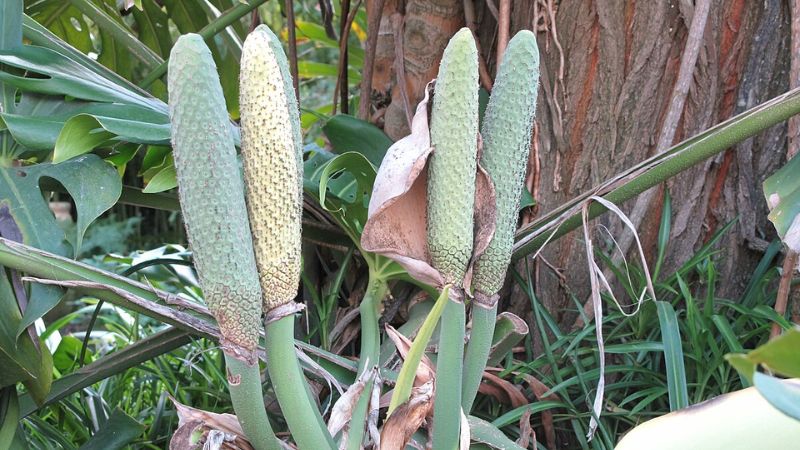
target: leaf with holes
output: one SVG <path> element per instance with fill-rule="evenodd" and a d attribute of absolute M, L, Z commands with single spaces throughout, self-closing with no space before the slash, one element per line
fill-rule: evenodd
<path fill-rule="evenodd" d="M 23 242 L 50 252 L 62 255 L 78 255 L 84 233 L 90 224 L 117 201 L 121 192 L 121 183 L 115 169 L 96 155 L 85 155 L 60 164 L 41 164 L 25 167 L 11 167 L 0 170 L 0 204 L 4 213 L 18 228 Z M 42 194 L 41 181 L 51 179 L 62 185 L 71 196 L 76 206 L 77 213 L 76 234 L 68 237 L 58 224 Z M 30 302 L 17 331 L 17 336 L 58 302 L 59 291 L 51 289 L 45 290 L 37 285 L 32 288 Z M 73 244 L 71 253 L 65 239 Z"/>

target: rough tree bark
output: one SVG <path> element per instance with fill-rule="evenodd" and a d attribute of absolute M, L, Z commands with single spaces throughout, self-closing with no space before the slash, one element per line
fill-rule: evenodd
<path fill-rule="evenodd" d="M 582 0 L 513 0 L 511 18 L 511 35 L 519 29 L 536 29 L 542 58 L 542 82 L 537 113 L 536 150 L 530 165 L 541 167 L 533 189 L 540 212 L 545 212 L 653 154 L 677 73 L 694 9 L 691 0 L 661 1 Z M 767 221 L 760 182 L 786 161 L 786 125 L 779 125 L 674 178 L 666 185 L 672 197 L 673 221 L 671 241 L 664 270 L 668 271 L 683 262 L 721 226 L 739 216 L 738 222 L 722 241 L 719 263 L 722 296 L 738 297 L 774 231 Z M 715 0 L 712 5 L 692 83 L 675 138 L 676 143 L 788 89 L 790 54 L 790 12 L 786 1 Z M 398 67 L 405 66 L 406 92 L 411 109 L 421 99 L 425 83 L 435 76 L 438 60 L 449 36 L 464 23 L 463 0 L 387 0 L 383 13 L 373 79 L 372 118 L 394 139 L 407 133 L 404 104 L 397 80 Z M 535 263 L 538 296 L 562 324 L 569 328 L 576 314 L 570 293 L 586 299 L 588 279 L 584 251 L 577 235 L 572 234 L 550 245 L 542 254 L 549 264 Z M 493 75 L 498 33 L 494 7 L 498 2 L 475 1 L 477 32 L 484 61 Z M 653 251 L 662 203 L 658 200 L 639 231 L 645 245 Z M 402 66 L 396 58 L 395 30 L 404 29 Z M 509 307 L 525 314 L 529 300 L 512 294 Z M 621 230 L 608 216 L 598 220 L 617 232 Z"/>

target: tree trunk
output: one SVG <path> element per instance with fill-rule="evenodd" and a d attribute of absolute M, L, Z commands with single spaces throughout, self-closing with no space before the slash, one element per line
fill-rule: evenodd
<path fill-rule="evenodd" d="M 535 196 L 539 213 L 548 211 L 653 154 L 676 77 L 693 12 L 691 1 L 513 0 L 511 12 L 511 36 L 519 29 L 536 29 L 542 64 L 535 144 L 530 167 L 541 167 L 530 187 Z M 738 222 L 720 243 L 719 274 L 721 282 L 719 295 L 737 298 L 769 240 L 776 236 L 769 222 L 760 183 L 786 160 L 786 126 L 781 124 L 670 180 L 667 184 L 672 200 L 672 230 L 664 274 L 680 265 L 720 227 L 739 216 Z M 780 1 L 715 0 L 712 5 L 692 83 L 674 141 L 676 143 L 787 90 L 790 61 L 790 15 L 787 3 Z M 464 23 L 463 0 L 388 0 L 383 12 L 373 83 L 373 119 L 395 140 L 408 132 L 405 110 L 421 100 L 425 83 L 435 76 L 440 55 L 450 35 Z M 588 275 L 581 239 L 574 233 L 548 246 L 541 256 L 550 264 L 535 263 L 537 295 L 554 315 L 568 329 L 577 315 L 568 294 L 587 299 Z M 488 72 L 493 74 L 498 32 L 496 19 L 487 2 L 475 2 L 476 33 Z M 662 204 L 660 194 L 639 231 L 652 260 Z M 404 24 L 402 45 L 408 107 L 398 86 L 395 32 Z M 525 314 L 530 301 L 514 293 L 509 307 Z M 617 232 L 622 231 L 607 214 L 598 220 Z"/>

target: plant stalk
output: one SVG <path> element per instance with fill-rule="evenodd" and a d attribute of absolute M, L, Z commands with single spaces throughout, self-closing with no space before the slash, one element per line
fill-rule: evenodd
<path fill-rule="evenodd" d="M 457 448 L 460 436 L 462 379 L 465 329 L 465 303 L 453 299 L 452 293 L 443 312 L 440 331 L 439 349 L 436 366 L 435 397 L 433 423 L 433 438 L 432 443 L 434 449 Z"/>
<path fill-rule="evenodd" d="M 307 392 L 305 380 L 295 352 L 294 339 L 294 318 L 291 314 L 265 325 L 267 366 L 272 384 L 280 406 L 293 438 L 300 449 L 331 449 L 335 448 L 333 440 L 327 431 L 320 413 Z"/>
<path fill-rule="evenodd" d="M 472 310 L 472 327 L 468 344 L 465 351 L 463 383 L 461 405 L 466 415 L 470 412 L 479 388 L 488 359 L 492 343 L 497 313 L 497 304 L 490 308 L 473 303 Z"/>
<path fill-rule="evenodd" d="M 602 196 L 612 203 L 619 204 L 666 180 L 708 158 L 800 112 L 800 87 L 753 108 L 675 146 L 666 152 L 655 156 L 624 173 L 631 174 L 644 164 L 652 162 L 653 166 Z M 550 239 L 550 243 L 580 226 L 582 222 L 580 210 L 576 211 L 553 232 L 551 221 L 570 207 L 593 194 L 593 190 L 565 204 L 518 232 L 512 259 L 515 262 L 539 249 Z M 594 201 L 589 209 L 589 218 L 594 218 L 605 212 L 606 208 Z M 531 234 L 537 235 L 530 239 Z"/>
<path fill-rule="evenodd" d="M 227 372 L 228 387 L 236 416 L 247 438 L 255 450 L 283 450 L 272 429 L 267 416 L 262 394 L 262 389 L 259 366 L 257 362 L 253 365 L 225 353 Z"/>
<path fill-rule="evenodd" d="M 359 307 L 361 318 L 361 349 L 357 374 L 355 379 L 357 380 L 367 371 L 378 365 L 380 348 L 379 311 L 382 301 L 388 292 L 388 286 L 385 279 L 370 273 L 366 292 Z M 364 436 L 370 400 L 374 379 L 369 379 L 365 384 L 364 388 L 351 417 L 351 424 L 346 443 L 348 450 L 357 450 L 361 448 Z"/>

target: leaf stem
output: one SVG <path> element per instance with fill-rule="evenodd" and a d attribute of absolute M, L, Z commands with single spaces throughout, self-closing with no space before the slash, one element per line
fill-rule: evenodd
<path fill-rule="evenodd" d="M 472 327 L 469 342 L 466 348 L 465 356 L 461 404 L 465 414 L 469 413 L 476 397 L 491 348 L 497 315 L 497 303 L 491 309 L 473 303 L 472 310 Z"/>
<path fill-rule="evenodd" d="M 228 387 L 236 416 L 247 438 L 255 450 L 281 450 L 282 448 L 272 429 L 267 416 L 263 398 L 259 366 L 257 362 L 253 365 L 225 353 L 227 371 Z"/>
<path fill-rule="evenodd" d="M 462 378 L 465 329 L 465 306 L 463 302 L 454 300 L 451 294 L 443 313 L 440 331 L 439 350 L 437 361 L 432 445 L 434 449 L 457 448 L 460 434 Z"/>
<path fill-rule="evenodd" d="M 330 435 L 324 427 L 324 422 L 317 407 L 308 394 L 305 383 L 295 350 L 294 341 L 294 316 L 288 315 L 265 325 L 267 366 L 274 390 L 292 436 L 300 449 L 332 449 L 336 447 Z"/>
<path fill-rule="evenodd" d="M 361 318 L 361 349 L 356 380 L 360 378 L 363 373 L 377 366 L 379 359 L 380 346 L 379 311 L 381 303 L 388 292 L 388 286 L 385 279 L 370 273 L 366 292 L 359 307 Z M 350 430 L 347 437 L 347 449 L 354 450 L 361 448 L 369 409 L 369 401 L 373 386 L 374 379 L 370 378 L 367 382 L 352 414 Z"/>
<path fill-rule="evenodd" d="M 800 112 L 800 88 L 796 88 L 736 116 L 680 143 L 663 153 L 655 156 L 625 171 L 618 177 L 619 185 L 608 193 L 602 194 L 605 199 L 615 204 L 619 204 L 734 145 Z M 582 222 L 580 208 L 556 228 L 554 219 L 567 212 L 569 208 L 593 195 L 597 195 L 597 189 L 592 189 L 559 207 L 517 232 L 512 261 L 515 262 L 539 249 L 548 241 L 552 242 L 581 225 Z M 595 201 L 589 208 L 589 219 L 594 218 L 608 210 Z"/>

